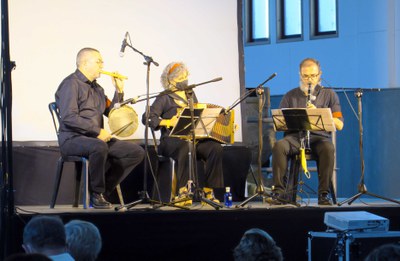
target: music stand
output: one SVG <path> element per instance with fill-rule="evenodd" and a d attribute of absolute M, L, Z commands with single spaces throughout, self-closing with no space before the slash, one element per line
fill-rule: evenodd
<path fill-rule="evenodd" d="M 178 115 L 178 119 L 176 124 L 172 130 L 169 136 L 171 137 L 175 137 L 186 140 L 188 144 L 189 148 L 189 179 L 188 183 L 190 187 L 194 183 L 195 191 L 195 198 L 198 184 L 198 180 L 196 174 L 194 162 L 196 160 L 194 156 L 195 154 L 195 141 L 196 137 L 209 137 L 209 133 L 215 123 L 217 118 L 221 112 L 222 108 L 193 108 L 185 107 Z M 204 197 L 199 193 L 199 200 L 208 204 L 216 209 L 222 208 L 223 206 L 215 202 Z M 187 199 L 183 199 L 174 203 L 178 203 Z"/>
<path fill-rule="evenodd" d="M 282 109 L 273 109 L 271 110 L 275 131 L 325 131 L 332 132 L 336 131 L 332 115 L 330 108 L 315 108 L 311 109 L 301 108 L 286 108 Z"/>

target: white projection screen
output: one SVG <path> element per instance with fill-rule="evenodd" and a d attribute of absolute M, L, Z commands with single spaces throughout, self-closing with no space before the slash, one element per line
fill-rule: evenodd
<path fill-rule="evenodd" d="M 93 47 L 100 51 L 104 60 L 104 69 L 108 71 L 116 71 L 129 77 L 125 84 L 125 99 L 146 94 L 146 81 L 147 67 L 143 64 L 144 60 L 143 56 L 127 47 L 124 57 L 120 57 L 119 53 L 125 33 L 129 32 L 134 47 L 160 64 L 157 68 L 153 64 L 150 68 L 150 93 L 162 91 L 159 78 L 164 67 L 172 61 L 184 61 L 190 70 L 189 84 L 204 82 L 222 76 L 222 81 L 199 86 L 195 90 L 199 102 L 216 104 L 227 108 L 240 96 L 239 55 L 237 12 L 237 1 L 227 0 L 112 0 L 37 0 L 33 1 L 21 0 L 11 0 L 9 4 L 10 54 L 11 60 L 16 62 L 16 68 L 12 73 L 13 101 L 13 141 L 55 141 L 56 137 L 48 109 L 48 103 L 54 100 L 54 94 L 60 82 L 76 69 L 75 60 L 77 52 L 84 47 Z M 103 75 L 98 80 L 108 95 L 112 97 L 114 89 L 109 76 Z M 242 141 L 240 105 L 235 110 L 235 122 L 239 125 L 239 129 L 235 134 L 235 141 Z M 144 139 L 144 126 L 140 123 L 137 131 L 128 139 Z M 142 102 L 131 105 L 141 119 L 146 103 Z"/>

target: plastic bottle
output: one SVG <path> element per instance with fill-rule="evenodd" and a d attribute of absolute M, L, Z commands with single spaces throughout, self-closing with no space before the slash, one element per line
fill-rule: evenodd
<path fill-rule="evenodd" d="M 226 187 L 226 191 L 224 195 L 224 201 L 225 207 L 229 207 L 228 208 L 232 207 L 232 195 L 230 191 L 230 187 Z"/>

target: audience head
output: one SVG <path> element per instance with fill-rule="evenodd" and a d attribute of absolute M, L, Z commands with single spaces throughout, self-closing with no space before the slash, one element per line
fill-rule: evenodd
<path fill-rule="evenodd" d="M 80 220 L 72 220 L 65 225 L 66 239 L 69 252 L 75 260 L 80 261 L 87 261 L 96 260 L 97 257 L 102 247 L 102 242 L 100 233 L 97 227 L 93 224 L 89 222 Z"/>
<path fill-rule="evenodd" d="M 27 223 L 24 229 L 23 234 L 23 247 L 26 253 L 39 253 L 47 255 L 47 256 L 60 254 L 66 252 L 66 238 L 65 234 L 64 225 L 62 221 L 59 217 L 53 216 L 35 216 Z"/>
<path fill-rule="evenodd" d="M 398 244 L 384 244 L 372 250 L 365 259 L 365 261 L 391 261 L 400 260 L 400 245 Z"/>
<path fill-rule="evenodd" d="M 283 256 L 280 247 L 278 247 L 272 237 L 268 233 L 261 229 L 254 228 L 246 231 L 242 237 L 240 243 L 235 247 L 233 256 L 235 261 L 260 261 L 264 260 L 275 261 L 279 261 L 283 260 Z"/>

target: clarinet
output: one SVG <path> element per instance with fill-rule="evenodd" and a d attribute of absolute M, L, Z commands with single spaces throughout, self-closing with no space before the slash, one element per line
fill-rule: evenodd
<path fill-rule="evenodd" d="M 306 149 L 305 147 L 306 152 L 310 153 L 311 152 L 310 143 L 310 132 L 311 131 L 307 130 L 306 135 Z M 308 86 L 307 99 L 306 106 L 307 108 L 310 104 L 311 106 L 311 83 L 309 83 Z"/>
<path fill-rule="evenodd" d="M 308 88 L 307 99 L 306 106 L 309 106 L 311 103 L 311 83 L 308 84 Z"/>

